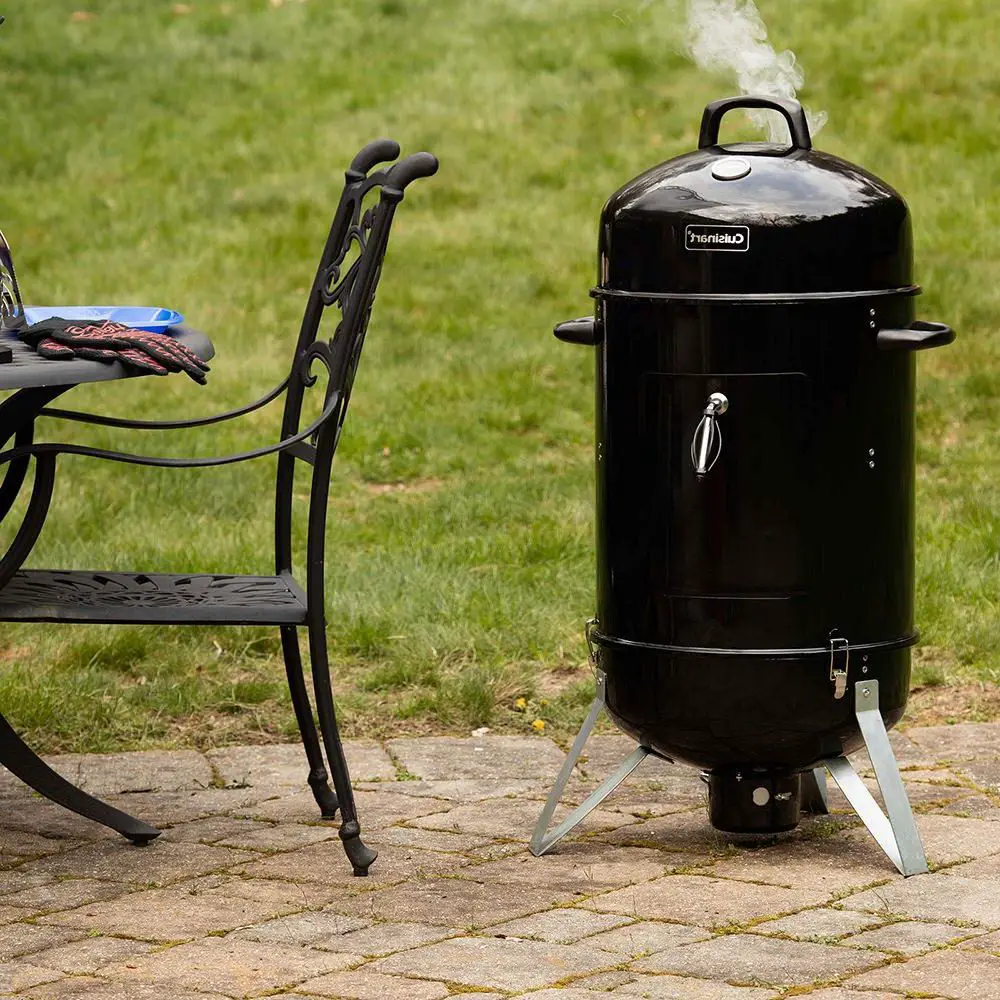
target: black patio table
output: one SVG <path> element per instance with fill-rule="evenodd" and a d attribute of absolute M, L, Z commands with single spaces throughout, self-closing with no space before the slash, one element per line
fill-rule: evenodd
<path fill-rule="evenodd" d="M 76 385 L 137 377 L 143 374 L 118 362 L 111 363 L 75 358 L 67 360 L 43 358 L 12 334 L 0 332 L 0 345 L 12 349 L 12 361 L 0 365 L 0 391 L 18 390 L 0 404 L 0 451 L 5 451 L 12 439 L 16 448 L 32 445 L 35 420 L 47 404 Z M 87 795 L 47 767 L 21 739 L 0 713 L 0 764 L 55 801 L 71 799 L 78 804 Z M 0 590 L 8 583 L 30 554 L 44 524 L 52 483 L 40 472 L 35 476 L 30 500 L 20 527 L 0 561 Z M 28 456 L 8 462 L 0 487 L 0 522 L 9 514 L 24 484 L 30 460 Z M 97 800 L 92 803 L 135 843 L 144 843 L 159 834 L 154 828 Z M 214 346 L 203 333 L 180 324 L 168 332 L 206 362 L 214 356 Z M 44 789 L 38 789 L 37 777 L 44 775 Z"/>

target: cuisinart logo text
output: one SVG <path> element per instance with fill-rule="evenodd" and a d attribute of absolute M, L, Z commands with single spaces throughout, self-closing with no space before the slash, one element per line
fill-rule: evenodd
<path fill-rule="evenodd" d="M 686 227 L 685 240 L 687 250 L 745 252 L 749 250 L 750 236 L 749 226 L 704 226 L 690 225 Z"/>

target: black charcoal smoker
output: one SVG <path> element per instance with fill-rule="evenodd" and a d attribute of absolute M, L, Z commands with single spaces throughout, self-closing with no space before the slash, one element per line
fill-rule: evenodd
<path fill-rule="evenodd" d="M 615 193 L 602 212 L 596 317 L 564 323 L 555 330 L 560 340 L 597 347 L 597 614 L 588 631 L 598 678 L 598 695 L 542 813 L 530 850 L 543 854 L 621 783 L 648 754 L 695 765 L 706 774 L 712 825 L 736 834 L 773 834 L 796 827 L 801 809 L 825 810 L 825 768 L 904 876 L 927 871 L 925 856 L 887 735 L 907 704 L 914 627 L 915 352 L 954 341 L 950 327 L 915 320 L 910 217 L 904 200 L 887 184 L 850 162 L 813 150 L 805 114 L 797 102 L 743 97 L 714 102 L 705 111 L 698 150 L 651 169 Z M 602 707 L 639 745 L 566 821 L 549 833 L 552 812 Z M 792 145 L 718 144 L 721 119 L 736 108 L 770 108 L 786 117 Z M 883 812 L 845 756 L 867 745 L 885 805 Z"/>

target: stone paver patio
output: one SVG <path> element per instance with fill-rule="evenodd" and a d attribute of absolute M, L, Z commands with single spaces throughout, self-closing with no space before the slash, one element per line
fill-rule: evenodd
<path fill-rule="evenodd" d="M 302 749 L 288 746 L 50 758 L 59 771 L 166 831 L 161 839 L 143 850 L 35 796 L 0 771 L 0 996 L 139 1000 L 259 997 L 430 1000 L 465 994 L 472 1000 L 528 995 L 532 1000 L 592 1000 L 601 994 L 655 1000 L 752 1000 L 807 995 L 813 1000 L 896 1000 L 906 997 L 1000 1000 L 1000 723 L 911 729 L 893 738 L 934 871 L 904 882 L 835 794 L 833 816 L 805 820 L 796 833 L 763 845 L 734 845 L 710 829 L 698 775 L 690 769 L 650 761 L 572 837 L 543 859 L 530 858 L 525 843 L 564 754 L 544 737 L 423 738 L 347 744 L 367 841 L 381 852 L 369 879 L 353 879 L 332 826 L 320 820 L 307 790 Z M 622 736 L 600 736 L 572 781 L 567 801 L 579 801 L 631 746 Z"/>

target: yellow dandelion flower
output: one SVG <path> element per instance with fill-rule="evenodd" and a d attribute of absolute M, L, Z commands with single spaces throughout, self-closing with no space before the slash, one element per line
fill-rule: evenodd
<path fill-rule="evenodd" d="M 514 705 L 515 709 L 519 711 L 524 711 L 527 706 L 527 701 L 524 697 L 520 697 L 516 699 Z"/>
<path fill-rule="evenodd" d="M 545 722 L 541 719 L 537 719 L 533 721 L 532 726 L 533 729 L 540 733 L 544 731 L 545 727 Z"/>

